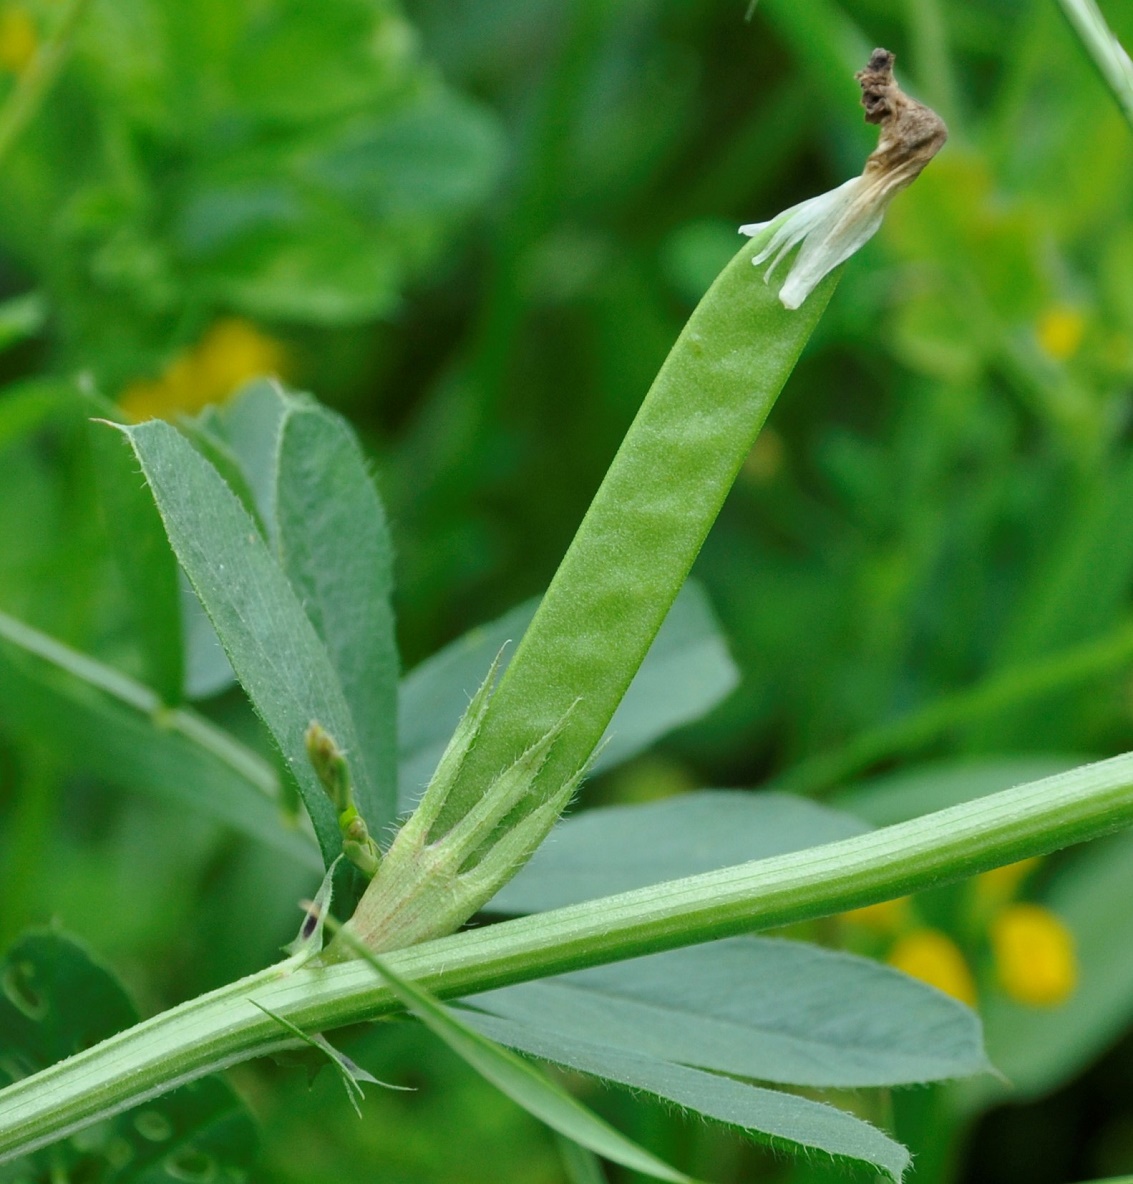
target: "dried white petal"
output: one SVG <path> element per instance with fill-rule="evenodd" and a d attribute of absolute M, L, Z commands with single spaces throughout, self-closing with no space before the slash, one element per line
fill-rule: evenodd
<path fill-rule="evenodd" d="M 757 266 L 771 259 L 763 275 L 766 283 L 780 262 L 797 245 L 802 244 L 778 296 L 786 309 L 798 309 L 824 276 L 858 250 L 878 230 L 890 201 L 896 193 L 909 185 L 948 138 L 944 122 L 931 110 L 902 93 L 892 78 L 893 54 L 882 49 L 875 50 L 866 69 L 856 75 L 862 86 L 867 121 L 882 124 L 882 133 L 877 149 L 869 156 L 862 174 L 833 189 L 790 208 L 774 220 L 775 230 L 751 262 Z M 742 225 L 739 231 L 752 237 L 765 231 L 772 222 Z"/>

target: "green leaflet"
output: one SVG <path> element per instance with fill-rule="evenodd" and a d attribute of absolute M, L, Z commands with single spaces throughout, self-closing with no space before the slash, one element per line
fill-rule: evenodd
<path fill-rule="evenodd" d="M 965 1006 L 877 962 L 799 942 L 743 936 L 479 994 L 466 1001 L 469 1006 L 541 1031 L 566 1047 L 574 1043 L 592 1044 L 626 1053 L 769 1082 L 822 1088 L 900 1085 L 979 1074 L 989 1070 L 979 1018 Z"/>
<path fill-rule="evenodd" d="M 346 751 L 359 752 L 357 734 L 338 674 L 324 645 L 255 524 L 216 470 L 173 428 L 160 420 L 122 429 L 135 450 L 163 518 L 173 548 L 201 600 L 250 699 L 268 727 L 301 791 L 327 866 L 340 852 L 341 840 L 334 812 L 307 760 L 303 736 L 312 719 L 320 721 Z M 366 765 L 359 761 L 354 775 L 361 802 L 374 802 Z"/>
<path fill-rule="evenodd" d="M 311 402 L 288 399 L 279 434 L 275 504 L 279 562 L 328 652 L 350 709 L 359 746 L 349 753 L 359 809 L 377 835 L 397 814 L 397 760 L 396 741 L 398 666 L 392 606 L 392 545 L 384 512 L 357 441 L 344 420 Z"/>
<path fill-rule="evenodd" d="M 864 1121 L 833 1107 L 792 1095 L 766 1089 L 666 1061 L 629 1054 L 607 1046 L 562 1040 L 541 1025 L 529 1026 L 491 1016 L 476 1016 L 470 1020 L 485 1035 L 541 1058 L 639 1090 L 729 1125 L 768 1145 L 824 1153 L 834 1159 L 873 1166 L 899 1182 L 911 1158 L 905 1148 Z"/>
<path fill-rule="evenodd" d="M 274 382 L 265 380 L 250 384 L 231 404 L 200 417 L 192 437 L 207 457 L 238 470 L 234 489 L 262 527 L 266 540 L 327 651 L 349 705 L 359 744 L 349 752 L 352 768 L 365 767 L 358 786 L 372 785 L 372 793 L 359 792 L 360 810 L 377 834 L 396 814 L 397 656 L 392 608 L 392 545 L 384 512 L 359 445 L 345 421 L 307 397 L 291 395 Z"/>

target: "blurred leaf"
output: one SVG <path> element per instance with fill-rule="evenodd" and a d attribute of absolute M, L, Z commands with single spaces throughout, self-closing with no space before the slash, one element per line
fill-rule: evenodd
<path fill-rule="evenodd" d="M 224 1176 L 240 1178 L 253 1164 L 259 1144 L 250 1114 L 229 1087 L 218 1077 L 208 1077 L 167 1094 L 56 1147 L 16 1161 L 17 1178 L 46 1183 L 60 1179 L 97 1179 L 108 1184 L 155 1184 L 160 1180 L 207 1180 Z M 7 952 L 0 969 L 0 1084 L 5 1084 L 61 1061 L 136 1022 L 138 1017 L 118 980 L 73 940 L 54 932 L 34 932 L 19 939 Z"/>
<path fill-rule="evenodd" d="M 167 705 L 180 703 L 184 689 L 182 615 L 178 568 L 151 496 L 140 483 L 134 458 L 122 445 L 120 439 L 102 423 L 91 424 L 91 443 L 94 454 L 98 490 L 114 556 L 123 576 L 136 640 L 142 655 L 145 680 Z M 120 418 L 114 407 L 95 395 L 86 396 L 90 415 L 113 421 Z"/>
<path fill-rule="evenodd" d="M 755 18 L 770 25 L 779 39 L 788 45 L 805 71 L 813 89 L 822 95 L 839 125 L 838 147 L 841 165 L 856 170 L 861 166 L 856 154 L 872 150 L 871 135 L 856 116 L 858 93 L 853 74 L 864 66 L 873 47 L 843 7 L 832 0 L 815 0 L 803 6 L 788 0 L 762 0 Z"/>
<path fill-rule="evenodd" d="M 365 0 L 338 0 L 330 5 L 316 0 L 281 0 L 268 8 L 240 5 L 229 19 L 231 59 L 217 61 L 219 44 L 200 46 L 214 63 L 230 71 L 236 100 L 273 123 L 319 121 L 354 112 L 395 96 L 408 77 L 414 80 L 418 68 L 413 31 L 391 3 L 376 5 Z M 214 18 L 212 36 L 225 25 Z"/>
<path fill-rule="evenodd" d="M 33 744 L 47 744 L 54 758 L 70 770 L 100 777 L 113 784 L 171 800 L 224 823 L 308 866 L 320 866 L 311 840 L 283 820 L 275 772 L 254 753 L 201 717 L 185 709 L 169 710 L 151 689 L 0 613 L 0 703 L 3 728 Z"/>
<path fill-rule="evenodd" d="M 74 53 L 55 96 L 36 113 L 36 136 L 23 136 L 9 155 L 0 185 L 0 236 L 6 253 L 34 276 L 51 308 L 67 355 L 92 368 L 110 391 L 162 367 L 174 350 L 222 312 L 340 326 L 371 319 L 395 308 L 405 285 L 438 255 L 453 231 L 491 193 L 502 164 L 502 139 L 492 112 L 449 89 L 424 58 L 414 30 L 393 5 L 356 0 L 208 3 L 186 10 L 147 0 L 91 5 L 77 31 Z"/>
<path fill-rule="evenodd" d="M 690 305 L 696 305 L 718 274 L 734 254 L 737 231 L 734 225 L 719 219 L 701 219 L 683 224 L 666 240 L 662 262 L 666 277 L 676 294 Z"/>
<path fill-rule="evenodd" d="M 68 415 L 74 401 L 74 389 L 71 384 L 51 379 L 41 379 L 6 388 L 0 401 L 0 448 L 8 447 L 55 417 Z"/>
<path fill-rule="evenodd" d="M 205 699 L 219 694 L 233 686 L 237 678 L 213 626 L 183 571 L 178 568 L 178 586 L 181 608 L 184 655 L 184 696 L 190 700 Z"/>
<path fill-rule="evenodd" d="M 1133 575 L 1133 532 L 1128 529 L 1127 511 L 1133 494 L 1133 459 L 1124 456 L 1098 470 L 1064 519 L 1051 543 L 1030 595 L 1021 603 L 1019 612 L 1002 644 L 1000 660 L 1006 662 L 1034 656 L 1063 644 L 1094 637 L 1115 623 L 1124 613 L 1129 585 Z"/>
<path fill-rule="evenodd" d="M 468 1012 L 468 1021 L 489 1037 L 517 1049 L 568 1068 L 620 1084 L 713 1119 L 771 1146 L 813 1156 L 816 1151 L 844 1164 L 869 1165 L 900 1181 L 910 1158 L 905 1148 L 862 1120 L 833 1107 L 790 1094 L 760 1088 L 729 1078 L 583 1041 L 565 1040 L 544 1028 Z"/>
<path fill-rule="evenodd" d="M 553 1130 L 601 1156 L 655 1178 L 686 1183 L 690 1178 L 660 1161 L 615 1130 L 536 1069 L 469 1026 L 454 1010 L 443 1006 L 415 984 L 394 974 L 361 944 L 351 940 L 351 948 L 377 970 L 400 1001 L 443 1042 L 488 1081 Z"/>
<path fill-rule="evenodd" d="M 491 115 L 469 101 L 435 87 L 424 89 L 415 101 L 376 115 L 357 114 L 292 143 L 263 149 L 259 157 L 219 160 L 188 194 L 178 221 L 181 245 L 199 267 L 208 298 L 260 317 L 305 320 L 320 324 L 346 324 L 385 314 L 396 305 L 402 274 L 434 251 L 439 226 L 471 209 L 489 193 L 501 163 L 501 138 Z"/>
<path fill-rule="evenodd" d="M 385 121 L 358 121 L 345 126 L 338 136 L 319 141 L 318 148 L 304 161 L 304 172 L 346 200 L 357 214 L 377 222 L 396 216 L 419 218 L 453 214 L 479 200 L 489 189 L 500 162 L 502 144 L 497 126 L 484 110 L 454 93 L 435 93 L 425 101 Z"/>
<path fill-rule="evenodd" d="M 21 937 L 5 953 L 0 975 L 0 1071 L 5 1085 L 62 1060 L 137 1022 L 137 1015 L 121 984 L 76 942 L 53 932 L 34 932 Z"/>
<path fill-rule="evenodd" d="M 0 303 L 0 351 L 39 333 L 45 325 L 47 314 L 47 303 L 39 292 L 31 292 Z"/>
<path fill-rule="evenodd" d="M 115 1120 L 105 1153 L 114 1163 L 125 1156 L 125 1144 L 132 1153 L 128 1161 L 107 1176 L 107 1184 L 153 1184 L 170 1179 L 183 1180 L 243 1179 L 259 1157 L 259 1136 L 252 1114 L 233 1090 L 217 1075 L 194 1081 Z"/>
<path fill-rule="evenodd" d="M 482 993 L 467 1001 L 469 1006 L 541 1031 L 567 1045 L 577 1041 L 736 1076 L 790 1085 L 837 1087 L 896 1085 L 964 1076 L 989 1070 L 978 1017 L 962 1004 L 877 962 L 797 942 L 743 936 Z"/>
<path fill-rule="evenodd" d="M 686 582 L 606 731 L 607 741 L 594 764 L 593 772 L 605 771 L 639 753 L 668 732 L 705 714 L 735 687 L 739 676 L 703 589 L 694 581 Z M 399 712 L 401 810 L 410 809 L 427 783 L 471 695 L 504 645 L 518 642 L 538 604 L 530 600 L 494 622 L 478 627 L 411 671 L 403 680 Z M 514 643 L 503 654 L 503 668 L 514 650 Z"/>
<path fill-rule="evenodd" d="M 557 1141 L 564 1171 L 569 1184 L 607 1184 L 600 1162 L 593 1152 L 562 1136 L 558 1136 Z"/>
<path fill-rule="evenodd" d="M 537 912 L 834 841 L 862 833 L 870 827 L 849 815 L 785 793 L 705 790 L 657 802 L 592 809 L 560 822 L 531 859 L 486 907 L 493 911 L 514 913 Z"/>
<path fill-rule="evenodd" d="M 212 621 L 245 690 L 271 732 L 304 798 L 327 867 L 340 852 L 341 839 L 334 810 L 307 760 L 303 734 L 313 719 L 322 724 L 346 752 L 359 752 L 356 731 L 338 677 L 326 649 L 251 518 L 214 468 L 172 427 L 160 420 L 124 430 L 142 465 L 176 553 Z M 355 772 L 360 801 L 373 801 L 366 765 L 358 761 Z"/>

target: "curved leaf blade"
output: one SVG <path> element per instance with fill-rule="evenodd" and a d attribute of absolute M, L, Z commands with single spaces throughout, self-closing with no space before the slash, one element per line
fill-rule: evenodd
<path fill-rule="evenodd" d="M 351 948 L 381 974 L 399 1000 L 453 1051 L 502 1092 L 556 1132 L 603 1157 L 650 1176 L 679 1184 L 693 1184 L 689 1177 L 656 1158 L 617 1131 L 530 1065 L 465 1023 L 452 1009 L 445 1007 L 412 982 L 397 975 L 343 929 Z"/>
<path fill-rule="evenodd" d="M 900 1085 L 959 1077 L 989 1070 L 977 1014 L 939 992 L 871 960 L 798 942 L 751 936 L 720 941 L 483 993 L 468 1000 L 469 1005 L 507 1020 L 538 1028 L 565 1042 L 589 1042 L 626 1053 L 764 1081 L 821 1088 Z"/>
<path fill-rule="evenodd" d="M 831 1106 L 793 1095 L 765 1089 L 670 1062 L 628 1054 L 620 1050 L 587 1043 L 561 1040 L 541 1028 L 468 1012 L 468 1022 L 494 1040 L 556 1064 L 634 1089 L 716 1120 L 764 1144 L 809 1153 L 821 1152 L 837 1161 L 876 1168 L 899 1183 L 910 1160 L 908 1150 L 866 1122 Z"/>

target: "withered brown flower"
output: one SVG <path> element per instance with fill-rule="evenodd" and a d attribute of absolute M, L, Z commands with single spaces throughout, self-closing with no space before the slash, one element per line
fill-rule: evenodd
<path fill-rule="evenodd" d="M 774 224 L 775 230 L 753 260 L 755 266 L 771 259 L 764 276 L 766 283 L 783 258 L 799 243 L 800 248 L 778 296 L 787 309 L 797 309 L 823 277 L 860 248 L 878 230 L 892 197 L 911 183 L 947 140 L 948 132 L 943 120 L 932 110 L 903 93 L 892 76 L 895 55 L 886 49 L 875 49 L 865 70 L 858 72 L 866 121 L 882 127 L 878 146 L 867 160 L 862 174 L 825 193 L 793 206 L 771 221 L 740 226 L 740 232 L 753 237 Z"/>

